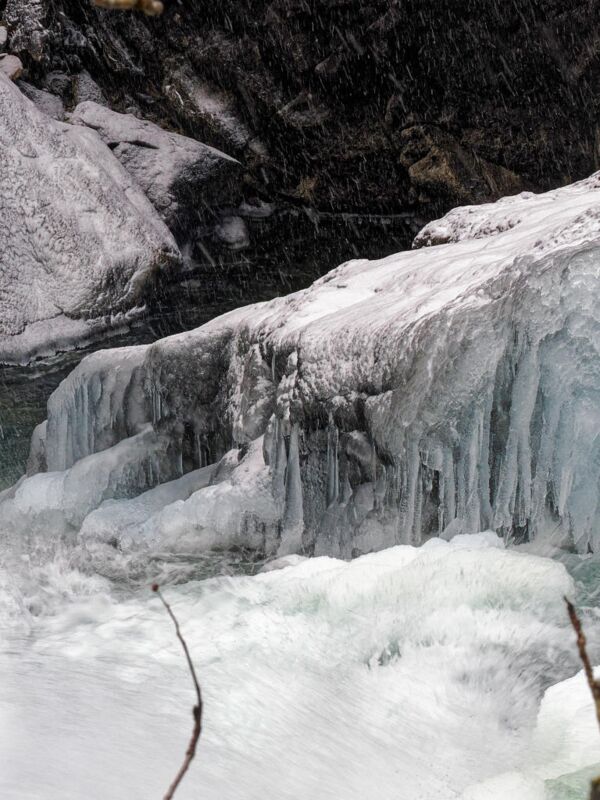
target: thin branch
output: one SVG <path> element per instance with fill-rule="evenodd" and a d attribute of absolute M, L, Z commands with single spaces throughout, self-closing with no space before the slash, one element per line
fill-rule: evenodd
<path fill-rule="evenodd" d="M 597 720 L 600 727 L 600 682 L 594 676 L 593 670 L 587 650 L 586 639 L 580 619 L 573 604 L 565 596 L 565 600 L 571 624 L 577 636 L 577 645 L 580 659 L 583 665 L 588 684 L 594 700 Z M 600 777 L 592 780 L 589 800 L 600 800 Z"/>
<path fill-rule="evenodd" d="M 153 583 L 151 590 L 157 594 L 172 620 L 175 627 L 176 635 L 182 646 L 195 689 L 197 701 L 193 708 L 192 713 L 194 722 L 192 735 L 186 751 L 183 763 L 162 800 L 171 800 L 194 758 L 198 741 L 202 730 L 202 719 L 203 703 L 201 689 L 190 654 L 187 644 L 181 632 L 179 623 L 170 606 L 163 596 L 158 585 Z"/>
<path fill-rule="evenodd" d="M 596 715 L 600 727 L 600 681 L 595 679 L 592 666 L 587 652 L 586 639 L 580 619 L 573 604 L 565 597 L 565 601 L 571 623 L 577 637 L 577 645 L 581 662 L 582 662 L 589 687 L 595 703 Z"/>
<path fill-rule="evenodd" d="M 159 0 L 92 0 L 96 7 L 119 10 L 139 10 L 149 16 L 156 16 L 161 14 L 164 9 L 163 3 Z"/>

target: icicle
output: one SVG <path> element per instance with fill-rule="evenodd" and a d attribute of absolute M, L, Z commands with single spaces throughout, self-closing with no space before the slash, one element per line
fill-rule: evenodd
<path fill-rule="evenodd" d="M 408 543 L 414 543 L 419 541 L 420 537 L 420 529 L 416 530 L 415 525 L 416 521 L 420 525 L 420 508 L 417 516 L 417 503 L 421 503 L 421 497 L 418 488 L 420 481 L 420 455 L 418 441 L 415 437 L 408 441 L 407 448 L 406 483 L 406 498 L 405 502 L 406 512 L 406 516 L 404 526 L 404 534 Z"/>
<path fill-rule="evenodd" d="M 443 518 L 440 522 L 440 531 L 442 531 L 456 519 L 456 483 L 453 454 L 451 449 L 447 448 L 444 452 L 443 461 L 443 476 L 441 479 L 440 494 L 441 498 L 440 506 L 443 511 Z"/>
<path fill-rule="evenodd" d="M 331 417 L 330 417 L 327 435 L 327 471 L 326 502 L 328 507 L 337 502 L 339 494 L 339 479 L 338 474 L 339 470 L 338 463 L 339 433 Z"/>
<path fill-rule="evenodd" d="M 273 493 L 276 500 L 282 504 L 285 500 L 285 489 L 287 465 L 287 456 L 282 421 L 276 417 L 272 417 L 272 438 L 270 460 L 272 479 Z"/>
<path fill-rule="evenodd" d="M 287 462 L 285 493 L 285 506 L 282 535 L 278 554 L 283 555 L 300 552 L 302 545 L 302 538 L 304 526 L 303 515 L 303 498 L 299 454 L 299 427 L 296 422 L 292 427 L 289 446 L 289 454 Z"/>
<path fill-rule="evenodd" d="M 512 528 L 514 519 L 520 525 L 529 517 L 531 508 L 531 456 L 529 444 L 530 428 L 536 400 L 539 382 L 539 371 L 537 350 L 529 346 L 522 355 L 513 387 L 510 415 L 510 429 L 494 504 L 494 528 Z M 519 508 L 515 507 L 519 490 Z"/>

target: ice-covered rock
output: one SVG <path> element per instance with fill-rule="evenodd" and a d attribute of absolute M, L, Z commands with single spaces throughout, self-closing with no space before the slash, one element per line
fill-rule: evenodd
<path fill-rule="evenodd" d="M 600 477 L 600 173 L 578 184 L 541 195 L 522 195 L 479 209 L 464 208 L 435 224 L 441 230 L 453 230 L 454 243 L 399 254 L 377 261 L 355 261 L 342 265 L 302 292 L 231 312 L 194 331 L 167 338 L 136 351 L 137 389 L 130 392 L 129 353 L 116 350 L 83 362 L 79 372 L 61 386 L 49 404 L 47 453 L 62 467 L 130 433 L 122 423 L 113 425 L 112 406 L 179 442 L 185 470 L 216 463 L 232 447 L 246 446 L 263 435 L 261 476 L 269 476 L 274 504 L 264 521 L 269 526 L 277 509 L 280 555 L 301 550 L 347 556 L 401 542 L 418 543 L 434 535 L 451 536 L 488 529 L 519 541 L 544 536 L 584 551 L 600 547 L 598 486 Z M 194 494 L 185 503 L 185 527 L 220 525 Z M 248 509 L 263 496 L 262 480 L 244 487 Z M 82 400 L 106 392 L 106 399 L 95 406 Z M 240 544 L 229 528 L 223 540 Z M 81 436 L 86 445 L 71 446 Z"/>
<path fill-rule="evenodd" d="M 214 465 L 185 474 L 181 477 L 155 487 L 132 499 L 109 499 L 102 502 L 98 508 L 86 517 L 80 532 L 83 540 L 87 539 L 126 544 L 136 544 L 144 535 L 144 530 L 149 528 L 153 530 L 152 518 L 174 503 L 187 500 L 192 493 L 204 488 L 208 485 L 215 471 Z"/>
<path fill-rule="evenodd" d="M 142 387 L 143 373 L 141 368 L 146 348 L 141 346 L 118 349 L 118 364 L 115 364 L 115 351 L 103 350 L 90 355 L 63 381 L 48 401 L 48 424 L 44 434 L 47 468 L 51 471 L 66 470 L 82 458 L 105 449 L 138 432 L 141 427 L 151 419 L 150 412 Z"/>
<path fill-rule="evenodd" d="M 127 314 L 144 302 L 144 293 L 159 269 L 178 263 L 180 255 L 174 240 L 150 203 L 110 151 L 92 131 L 54 121 L 40 111 L 4 75 L 0 74 L 0 170 L 3 178 L 0 193 L 0 362 L 22 362 L 52 350 L 71 347 L 98 333 L 124 324 Z"/>
<path fill-rule="evenodd" d="M 81 459 L 70 469 L 60 472 L 41 472 L 21 482 L 14 493 L 0 508 L 0 518 L 6 530 L 29 532 L 54 527 L 60 530 L 79 529 L 86 517 L 107 499 L 132 497 L 161 483 L 173 480 L 181 474 L 180 460 L 177 449 L 169 438 L 157 434 L 149 424 L 137 434 L 109 448 Z"/>
<path fill-rule="evenodd" d="M 70 119 L 73 124 L 86 126 L 96 131 L 127 170 L 139 184 L 170 227 L 181 228 L 192 214 L 202 213 L 205 207 L 216 203 L 227 205 L 237 199 L 240 173 L 240 163 L 224 153 L 195 140 L 162 129 L 149 121 L 141 120 L 130 114 L 120 114 L 89 100 L 77 106 Z"/>

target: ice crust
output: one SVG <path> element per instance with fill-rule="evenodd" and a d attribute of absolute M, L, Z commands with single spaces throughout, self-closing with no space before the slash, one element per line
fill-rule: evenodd
<path fill-rule="evenodd" d="M 0 195 L 0 362 L 24 363 L 35 357 L 73 346 L 127 323 L 127 313 L 143 303 L 145 290 L 157 271 L 178 263 L 180 255 L 173 237 L 139 187 L 93 131 L 58 122 L 40 111 L 6 76 L 0 75 L 0 172 L 3 180 Z"/>
<path fill-rule="evenodd" d="M 86 517 L 107 499 L 134 497 L 145 489 L 181 476 L 181 457 L 168 438 L 156 433 L 149 424 L 141 432 L 116 444 L 100 453 L 81 459 L 69 469 L 61 472 L 41 472 L 19 483 L 0 506 L 0 524 L 3 530 L 21 531 L 27 533 L 32 531 L 55 530 L 62 531 L 79 530 Z"/>
<path fill-rule="evenodd" d="M 279 526 L 278 548 L 271 534 L 263 537 L 272 551 L 325 553 L 345 557 L 399 543 L 420 543 L 433 535 L 450 536 L 489 528 L 518 541 L 544 536 L 584 552 L 600 547 L 598 493 L 600 477 L 600 227 L 600 176 L 599 172 L 585 181 L 542 195 L 525 194 L 483 207 L 458 209 L 430 227 L 451 231 L 451 243 L 394 255 L 378 261 L 350 261 L 301 292 L 231 312 L 198 329 L 134 350 L 112 350 L 88 359 L 58 389 L 49 402 L 48 455 L 50 468 L 64 468 L 130 434 L 130 421 L 150 423 L 180 450 L 184 471 L 216 463 L 232 448 L 246 447 L 263 436 L 263 462 L 253 461 L 254 488 L 247 480 L 244 489 L 249 505 L 262 496 L 268 473 Z M 186 502 L 186 525 L 207 518 L 193 494 Z M 271 505 L 263 523 L 274 525 Z"/>

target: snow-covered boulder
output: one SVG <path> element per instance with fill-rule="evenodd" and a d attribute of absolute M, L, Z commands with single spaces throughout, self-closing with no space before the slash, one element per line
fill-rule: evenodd
<path fill-rule="evenodd" d="M 162 129 L 151 122 L 139 119 L 131 114 L 120 114 L 94 102 L 86 101 L 77 106 L 70 119 L 73 124 L 86 126 L 96 131 L 131 175 L 137 181 L 169 226 L 174 229 L 181 228 L 193 213 L 202 213 L 205 207 L 217 204 L 226 206 L 238 198 L 240 175 L 240 163 L 224 153 L 200 142 Z"/>
<path fill-rule="evenodd" d="M 44 114 L 6 77 L 0 73 L 0 362 L 24 362 L 40 354 L 72 346 L 126 321 L 126 315 L 143 301 L 145 290 L 159 269 L 178 263 L 180 256 L 174 239 L 141 190 L 94 132 L 55 121 Z"/>
<path fill-rule="evenodd" d="M 228 313 L 200 328 L 136 349 L 133 370 L 131 352 L 116 349 L 88 359 L 57 389 L 49 404 L 47 459 L 63 469 L 131 435 L 124 418 L 148 423 L 180 449 L 183 472 L 215 464 L 233 447 L 252 449 L 253 467 L 243 482 L 246 507 L 265 508 L 265 547 L 281 554 L 302 550 L 347 556 L 400 542 L 419 543 L 433 535 L 451 536 L 489 529 L 518 540 L 542 536 L 583 550 L 600 548 L 600 172 L 583 182 L 542 195 L 523 194 L 486 207 L 459 209 L 431 226 L 453 242 L 403 253 L 377 261 L 352 261 L 337 268 L 302 292 Z M 189 531 L 202 529 L 207 546 L 216 546 L 207 529 L 240 547 L 240 535 L 223 531 L 201 497 L 193 493 L 176 514 L 165 513 L 165 526 L 152 528 L 159 539 L 179 516 Z M 261 502 L 267 478 L 274 504 Z M 229 499 L 223 497 L 220 514 L 227 520 Z"/>

